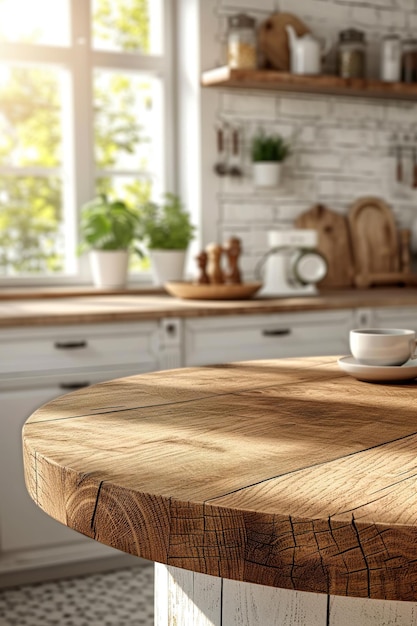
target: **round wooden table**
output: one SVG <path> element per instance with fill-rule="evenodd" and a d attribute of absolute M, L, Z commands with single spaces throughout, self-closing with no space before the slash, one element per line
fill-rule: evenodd
<path fill-rule="evenodd" d="M 250 362 L 152 373 L 98 384 L 61 397 L 40 408 L 27 421 L 23 433 L 26 480 L 29 494 L 46 513 L 68 526 L 100 542 L 156 562 L 157 625 L 214 626 L 297 624 L 305 626 L 379 626 L 383 624 L 417 624 L 417 382 L 383 385 L 360 382 L 339 370 L 335 356 Z"/>

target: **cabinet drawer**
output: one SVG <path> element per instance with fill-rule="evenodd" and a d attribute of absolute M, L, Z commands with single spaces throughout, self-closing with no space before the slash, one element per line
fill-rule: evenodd
<path fill-rule="evenodd" d="M 379 328 L 405 328 L 417 331 L 417 307 L 402 307 L 400 308 L 385 308 L 375 309 L 374 314 L 375 326 Z"/>
<path fill-rule="evenodd" d="M 298 356 L 309 356 L 333 354 L 346 354 L 349 350 L 348 344 L 349 332 L 353 325 L 353 310 L 313 313 L 278 314 L 259 316 L 187 320 L 185 327 L 185 358 L 186 366 L 241 360 Z"/>
<path fill-rule="evenodd" d="M 24 329 L 0 331 L 0 374 L 38 373 L 43 370 L 52 372 L 87 368 L 99 368 L 116 365 L 137 364 L 149 364 L 149 369 L 157 369 L 158 329 L 158 322 L 143 323 L 110 324 L 50 327 L 46 329 Z"/>

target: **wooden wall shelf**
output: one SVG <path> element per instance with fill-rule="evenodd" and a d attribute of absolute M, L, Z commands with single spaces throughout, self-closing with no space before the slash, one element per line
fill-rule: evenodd
<path fill-rule="evenodd" d="M 370 98 L 417 101 L 417 84 L 401 83 L 402 82 L 390 83 L 372 79 L 346 79 L 331 75 L 317 75 L 311 76 L 294 74 L 272 70 L 260 70 L 234 69 L 224 66 L 203 72 L 200 84 L 207 87 L 224 87 L 239 88 L 262 89 L 302 93 L 336 95 Z"/>

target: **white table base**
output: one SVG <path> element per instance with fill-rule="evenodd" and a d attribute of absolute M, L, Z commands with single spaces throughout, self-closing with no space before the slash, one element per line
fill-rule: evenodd
<path fill-rule="evenodd" d="M 417 626 L 417 602 L 403 602 L 342 597 L 280 589 L 214 577 L 160 564 L 155 564 L 155 626 L 383 626 Z"/>

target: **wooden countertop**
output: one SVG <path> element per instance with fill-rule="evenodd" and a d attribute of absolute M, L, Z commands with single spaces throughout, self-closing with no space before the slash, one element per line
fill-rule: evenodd
<path fill-rule="evenodd" d="M 42 326 L 46 325 L 148 320 L 166 317 L 190 317 L 244 315 L 284 312 L 332 310 L 363 307 L 390 307 L 417 306 L 417 289 L 385 289 L 355 290 L 335 292 L 330 291 L 311 296 L 301 296 L 274 298 L 257 298 L 239 301 L 213 301 L 181 300 L 162 294 L 147 294 L 124 292 L 109 295 L 102 292 L 86 295 L 52 297 L 51 295 L 44 297 L 10 298 L 10 294 L 4 299 L 0 298 L 0 327 L 21 326 Z"/>
<path fill-rule="evenodd" d="M 339 595 L 417 601 L 417 510 L 416 477 L 417 436 L 416 415 L 417 383 L 383 385 L 362 383 L 342 373 L 333 357 L 251 362 L 153 373 L 102 383 L 58 398 L 36 411 L 27 421 L 23 433 L 26 484 L 34 501 L 52 517 L 88 536 L 129 553 L 198 572 L 275 587 Z"/>

